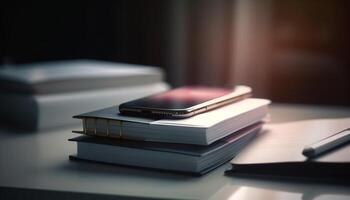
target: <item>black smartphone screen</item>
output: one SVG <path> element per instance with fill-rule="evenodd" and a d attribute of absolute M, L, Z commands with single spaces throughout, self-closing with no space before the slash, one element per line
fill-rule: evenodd
<path fill-rule="evenodd" d="M 175 89 L 169 91 L 158 94 L 144 98 L 124 103 L 129 107 L 147 108 L 162 109 L 185 109 L 205 102 L 228 94 L 233 92 L 233 89 L 218 88 L 208 87 L 183 87 Z"/>

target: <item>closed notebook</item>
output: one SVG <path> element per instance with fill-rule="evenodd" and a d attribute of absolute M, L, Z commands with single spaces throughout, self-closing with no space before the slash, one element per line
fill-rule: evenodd
<path fill-rule="evenodd" d="M 170 143 L 150 142 L 130 140 L 123 140 L 107 138 L 87 136 L 80 136 L 69 140 L 77 143 L 77 154 L 71 157 L 71 159 L 78 159 L 130 166 L 142 167 L 192 173 L 199 174 L 203 174 L 228 161 L 235 155 L 250 141 L 251 141 L 261 128 L 261 123 L 258 123 L 245 128 L 207 146 Z"/>
<path fill-rule="evenodd" d="M 17 65 L 16 66 L 0 69 L 0 91 L 5 94 L 52 94 L 87 90 L 121 87 L 127 87 L 162 82 L 163 78 L 163 72 L 160 68 L 138 65 L 92 60 L 68 60 L 66 61 L 56 61 Z"/>
<path fill-rule="evenodd" d="M 72 132 L 90 135 L 139 140 L 176 143 L 207 145 L 243 128 L 258 122 L 262 120 L 267 115 L 269 100 L 261 99 L 247 99 L 236 103 L 232 104 L 185 119 L 164 119 L 158 120 L 125 116 L 118 114 L 117 107 L 112 107 L 74 116 L 76 118 L 82 119 L 83 123 L 83 130 Z"/>
<path fill-rule="evenodd" d="M 350 127 L 350 118 L 334 119 L 311 120 L 278 124 L 269 124 L 264 127 L 264 131 L 237 156 L 232 161 L 232 170 L 228 171 L 228 174 L 235 175 L 258 175 L 296 178 L 317 179 L 333 181 L 350 181 L 350 144 L 346 144 L 328 153 L 312 159 L 308 159 L 302 154 L 303 148 L 307 145 L 314 143 L 326 137 L 346 129 Z"/>
<path fill-rule="evenodd" d="M 32 95 L 10 94 L 4 94 L 0 92 L 0 98 L 2 101 L 0 104 L 0 122 L 4 124 L 30 131 L 43 130 L 49 128 L 55 128 L 75 124 L 79 124 L 79 121 L 71 118 L 72 115 L 94 109 L 103 108 L 107 106 L 115 104 L 116 105 L 133 99 L 142 97 L 165 91 L 170 87 L 165 83 L 156 83 L 154 84 L 148 84 L 137 86 L 122 87 L 101 89 L 86 91 L 51 94 Z"/>

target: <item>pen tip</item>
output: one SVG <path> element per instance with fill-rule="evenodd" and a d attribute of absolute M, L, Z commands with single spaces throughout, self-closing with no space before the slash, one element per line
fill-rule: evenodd
<path fill-rule="evenodd" d="M 302 154 L 307 157 L 312 157 L 314 155 L 315 151 L 313 148 L 309 147 L 305 147 L 303 150 Z"/>

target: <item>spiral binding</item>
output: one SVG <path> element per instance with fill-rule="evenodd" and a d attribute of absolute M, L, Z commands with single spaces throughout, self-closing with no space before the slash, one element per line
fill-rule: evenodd
<path fill-rule="evenodd" d="M 117 124 L 119 128 L 119 129 L 117 132 L 117 134 L 111 134 L 114 132 L 110 130 L 111 123 L 109 122 L 113 120 L 111 120 L 105 119 L 107 120 L 106 133 L 105 135 L 98 134 L 97 125 L 97 118 L 83 118 L 82 120 L 83 126 L 83 130 L 81 131 L 74 130 L 71 132 L 76 133 L 88 135 L 98 136 L 111 137 L 120 139 L 123 138 L 123 121 L 118 120 L 114 120 L 112 121 L 117 122 L 120 124 Z M 93 119 L 93 121 L 94 127 L 92 131 L 88 131 L 87 124 L 87 120 L 89 119 Z"/>

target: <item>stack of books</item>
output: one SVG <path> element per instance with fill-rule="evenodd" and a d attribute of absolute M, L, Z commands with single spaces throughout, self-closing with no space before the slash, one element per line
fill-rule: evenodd
<path fill-rule="evenodd" d="M 75 155 L 71 155 L 69 159 L 91 161 L 161 170 L 166 170 L 196 174 L 204 174 L 226 162 L 230 161 L 249 141 L 251 141 L 261 128 L 264 120 L 268 113 L 269 100 L 262 99 L 248 98 L 189 118 L 181 119 L 153 119 L 120 115 L 116 106 L 78 115 L 73 117 L 82 120 L 82 130 L 73 132 L 81 135 L 69 140 L 77 143 L 77 151 Z"/>
<path fill-rule="evenodd" d="M 56 61 L 8 66 L 0 69 L 0 97 L 1 101 L 0 108 L 0 120 L 2 124 L 30 131 L 35 131 L 50 128 L 57 128 L 78 123 L 70 116 L 90 110 L 103 108 L 107 106 L 116 105 L 132 99 L 146 96 L 164 91 L 168 89 L 168 85 L 163 80 L 164 72 L 160 69 L 155 67 L 91 60 L 70 60 L 68 61 Z"/>

